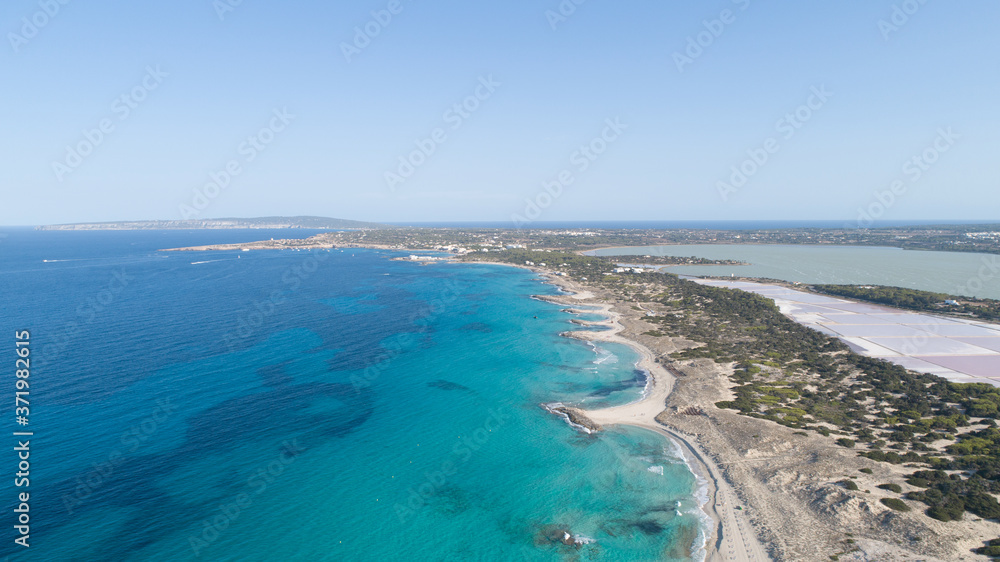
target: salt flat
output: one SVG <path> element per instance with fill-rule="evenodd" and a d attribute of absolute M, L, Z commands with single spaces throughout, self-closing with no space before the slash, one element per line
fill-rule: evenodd
<path fill-rule="evenodd" d="M 739 281 L 692 279 L 701 284 L 753 292 L 774 300 L 783 313 L 799 323 L 840 339 L 858 353 L 887 360 L 914 371 L 938 375 L 956 382 L 984 382 L 1000 386 L 1000 325 L 971 320 L 905 311 L 888 307 L 800 291 L 776 285 Z"/>

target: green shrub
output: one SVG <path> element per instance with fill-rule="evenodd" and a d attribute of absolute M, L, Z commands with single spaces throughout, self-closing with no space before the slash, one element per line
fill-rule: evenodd
<path fill-rule="evenodd" d="M 1000 558 L 1000 539 L 991 539 L 986 546 L 973 549 L 975 553 L 988 556 L 995 558 Z"/>
<path fill-rule="evenodd" d="M 907 512 L 911 510 L 911 508 L 907 504 L 900 500 L 896 498 L 883 498 L 879 500 L 882 504 L 894 510 L 903 512 Z"/>
<path fill-rule="evenodd" d="M 846 438 L 840 438 L 835 441 L 839 445 L 846 448 L 852 448 L 855 446 L 855 442 L 853 440 Z"/>
<path fill-rule="evenodd" d="M 890 491 L 897 493 L 901 493 L 902 489 L 900 485 L 892 483 L 887 483 L 889 484 L 884 484 L 878 485 L 878 488 Z"/>
<path fill-rule="evenodd" d="M 873 474 L 873 470 L 869 468 L 863 468 L 859 470 L 859 471 L 866 474 Z"/>
<path fill-rule="evenodd" d="M 850 480 L 843 480 L 837 483 L 849 490 L 854 491 L 860 490 L 856 483 Z"/>
<path fill-rule="evenodd" d="M 1000 546 L 988 546 L 986 547 L 981 547 L 973 549 L 973 553 L 974 552 L 981 555 L 989 556 L 995 559 L 1000 558 Z"/>
<path fill-rule="evenodd" d="M 944 522 L 948 522 L 954 520 L 961 520 L 962 516 L 962 512 L 948 506 L 937 506 L 927 509 L 926 514 L 930 517 Z"/>
<path fill-rule="evenodd" d="M 965 503 L 962 497 L 956 494 L 950 493 L 945 494 L 938 490 L 932 488 L 925 492 L 911 492 L 907 494 L 907 498 L 924 502 L 930 506 L 926 511 L 927 515 L 935 519 L 946 522 L 954 520 L 961 520 L 965 509 Z"/>
<path fill-rule="evenodd" d="M 995 519 L 1000 518 L 1000 503 L 991 495 L 981 492 L 973 491 L 965 494 L 963 498 L 965 506 L 965 509 L 985 519 Z"/>

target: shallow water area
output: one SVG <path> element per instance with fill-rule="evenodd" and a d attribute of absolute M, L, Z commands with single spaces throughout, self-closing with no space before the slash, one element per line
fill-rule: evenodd
<path fill-rule="evenodd" d="M 582 342 L 559 334 L 575 327 L 562 306 L 531 299 L 530 294 L 557 294 L 524 270 L 493 265 L 439 264 L 425 266 L 387 259 L 398 254 L 372 250 L 163 253 L 158 248 L 260 239 L 271 233 L 198 232 L 37 233 L 16 231 L 0 249 L 0 286 L 10 298 L 1 302 L 3 330 L 30 329 L 40 367 L 32 374 L 35 487 L 32 530 L 38 541 L 28 552 L 3 547 L 10 560 L 102 560 L 193 559 L 290 560 L 583 559 L 610 560 L 687 559 L 703 533 L 696 479 L 663 435 L 639 429 L 612 430 L 591 436 L 577 431 L 541 406 L 556 401 L 589 406 L 632 402 L 641 394 L 646 377 L 634 367 L 638 357 L 627 345 Z M 100 310 L 85 307 L 112 286 L 118 288 Z"/>

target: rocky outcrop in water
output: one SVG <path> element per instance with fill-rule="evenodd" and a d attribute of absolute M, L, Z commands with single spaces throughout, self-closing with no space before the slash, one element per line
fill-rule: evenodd
<path fill-rule="evenodd" d="M 555 406 L 547 409 L 552 412 L 566 417 L 571 424 L 582 428 L 589 432 L 596 432 L 601 431 L 603 427 L 589 419 L 583 411 L 576 408 L 564 406 Z"/>

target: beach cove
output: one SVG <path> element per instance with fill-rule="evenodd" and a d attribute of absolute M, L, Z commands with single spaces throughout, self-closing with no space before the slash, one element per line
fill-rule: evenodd
<path fill-rule="evenodd" d="M 636 366 L 645 372 L 648 378 L 640 398 L 627 404 L 600 409 L 585 410 L 570 408 L 565 414 L 571 424 L 588 433 L 601 431 L 605 426 L 625 425 L 639 427 L 656 432 L 677 445 L 689 467 L 705 488 L 701 507 L 711 522 L 702 543 L 703 556 L 708 560 L 764 561 L 771 559 L 748 522 L 741 519 L 736 508 L 740 502 L 728 483 L 720 477 L 718 467 L 699 447 L 694 439 L 657 421 L 658 416 L 664 412 L 675 381 L 675 376 L 657 360 L 653 352 L 638 342 L 625 338 L 621 334 L 625 329 L 621 322 L 621 314 L 614 310 L 614 305 L 606 303 L 592 303 L 595 299 L 594 293 L 563 277 L 549 274 L 547 280 L 568 294 L 562 297 L 546 297 L 549 302 L 577 307 L 588 306 L 588 310 L 604 315 L 606 320 L 586 323 L 585 325 L 604 328 L 600 331 L 565 331 L 564 336 L 587 341 L 617 342 L 632 348 L 641 356 Z"/>
<path fill-rule="evenodd" d="M 75 319 L 76 331 L 38 331 L 40 375 L 32 390 L 48 404 L 31 421 L 47 438 L 31 471 L 39 476 L 39 498 L 33 505 L 33 531 L 59 539 L 16 559 L 206 559 L 225 553 L 249 560 L 287 558 L 289 543 L 301 559 L 511 559 L 696 560 L 705 528 L 697 495 L 701 485 L 675 446 L 654 432 L 622 425 L 593 436 L 577 431 L 542 406 L 557 400 L 594 409 L 627 404 L 640 395 L 647 378 L 634 366 L 640 355 L 622 343 L 577 341 L 559 335 L 593 318 L 529 297 L 560 294 L 526 270 L 478 264 L 420 264 L 390 260 L 400 252 L 361 250 L 158 252 L 160 248 L 195 242 L 237 242 L 274 236 L 269 231 L 221 232 L 14 232 L 9 239 L 19 251 L 0 264 L 0 280 L 17 299 L 5 302 L 4 318 L 29 318 L 56 329 Z M 63 304 L 87 302 L 124 271 L 130 283 L 88 323 Z M 118 439 L 134 427 L 148 427 L 137 443 Z M 114 458 L 112 475 L 93 471 Z M 52 287 L 66 287 L 56 298 L 40 298 Z M 157 413 L 158 401 L 172 405 L 168 416 Z"/>
<path fill-rule="evenodd" d="M 969 551 L 998 533 L 996 522 L 974 519 L 948 524 L 925 517 L 922 512 L 896 513 L 879 502 L 887 493 L 876 488 L 881 482 L 905 479 L 909 468 L 870 461 L 835 443 L 833 437 L 798 432 L 769 421 L 751 418 L 714 406 L 719 401 L 732 400 L 732 364 L 718 364 L 709 359 L 671 360 L 671 355 L 697 344 L 659 333 L 650 318 L 664 312 L 662 305 L 619 298 L 593 283 L 576 283 L 553 271 L 535 269 L 570 294 L 546 299 L 579 311 L 585 303 L 604 313 L 607 319 L 585 323 L 591 329 L 564 333 L 565 338 L 627 342 L 647 357 L 640 365 L 650 374 L 642 400 L 606 408 L 566 408 L 553 411 L 582 432 L 600 433 L 624 426 L 645 427 L 679 443 L 692 470 L 706 483 L 710 502 L 701 502 L 715 527 L 707 551 L 708 560 L 754 559 L 801 560 L 837 556 L 841 560 L 923 560 L 982 559 Z M 842 487 L 843 480 L 853 480 L 862 491 L 852 493 Z"/>

